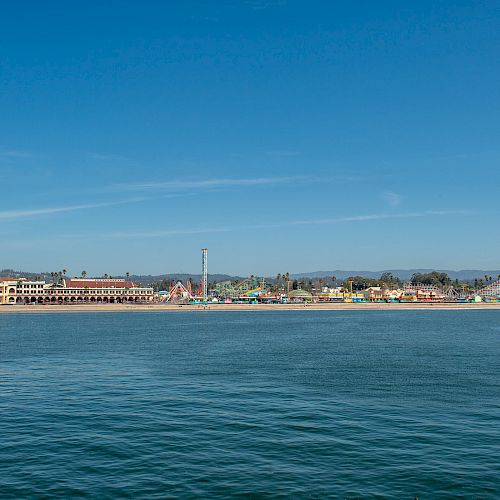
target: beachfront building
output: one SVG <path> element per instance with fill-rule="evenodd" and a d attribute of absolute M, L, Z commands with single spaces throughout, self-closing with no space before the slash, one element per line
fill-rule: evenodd
<path fill-rule="evenodd" d="M 41 281 L 32 281 L 24 279 L 8 278 L 0 278 L 0 304 L 12 304 L 16 303 L 19 296 L 29 296 L 43 294 L 45 282 Z"/>
<path fill-rule="evenodd" d="M 371 286 L 363 291 L 363 295 L 365 300 L 370 302 L 393 301 L 397 301 L 403 298 L 404 292 L 402 289 L 389 289 L 385 287 L 375 286 Z"/>
<path fill-rule="evenodd" d="M 383 288 L 379 286 L 373 286 L 366 288 L 363 292 L 364 299 L 371 302 L 378 301 L 382 301 L 387 299 L 387 289 Z"/>
<path fill-rule="evenodd" d="M 10 278 L 0 278 L 0 304 L 11 304 L 15 303 L 16 299 L 17 285 L 17 280 Z"/>
<path fill-rule="evenodd" d="M 331 287 L 325 286 L 321 288 L 321 292 L 315 294 L 316 298 L 321 302 L 336 302 L 343 301 L 346 293 L 345 289 L 342 287 Z"/>
<path fill-rule="evenodd" d="M 8 279 L 1 281 L 0 289 L 2 293 L 1 304 L 73 304 L 78 303 L 82 304 L 89 303 L 97 304 L 102 303 L 138 303 L 151 302 L 154 297 L 153 287 L 143 287 L 125 279 L 93 279 L 75 278 L 73 279 L 64 279 L 58 283 L 47 283 L 43 281 L 31 281 L 23 279 L 16 280 Z"/>

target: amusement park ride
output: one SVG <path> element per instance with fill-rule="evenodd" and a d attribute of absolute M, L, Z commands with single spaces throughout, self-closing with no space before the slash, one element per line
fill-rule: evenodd
<path fill-rule="evenodd" d="M 168 293 L 163 295 L 162 302 L 169 302 L 182 303 L 193 302 L 206 303 L 208 300 L 208 248 L 201 248 L 201 278 L 200 283 L 197 289 L 193 291 L 193 285 L 191 279 L 188 280 L 185 285 L 180 281 L 175 282 L 171 280 Z"/>
<path fill-rule="evenodd" d="M 434 285 L 428 285 L 420 283 L 409 282 L 404 285 L 404 292 L 410 294 L 426 294 L 437 299 L 445 299 L 459 301 L 465 301 L 472 300 L 476 297 L 480 297 L 484 299 L 500 298 L 500 279 L 479 289 L 460 287 L 462 288 L 456 288 L 452 285 L 441 288 Z"/>
<path fill-rule="evenodd" d="M 258 297 L 266 290 L 266 283 L 264 278 L 259 278 L 251 276 L 251 277 L 237 283 L 233 283 L 229 281 L 220 282 L 215 285 L 215 291 L 219 296 L 227 298 L 248 297 Z"/>
<path fill-rule="evenodd" d="M 192 302 L 201 303 L 206 303 L 208 300 L 208 249 L 202 248 L 202 270 L 201 279 L 198 287 L 194 290 L 191 280 L 188 280 L 185 285 L 180 281 L 170 283 L 169 289 L 168 293 L 162 292 L 161 302 L 186 303 Z M 230 299 L 240 298 L 245 299 L 251 299 L 259 296 L 266 290 L 266 283 L 264 279 L 253 276 L 234 284 L 230 280 L 215 284 L 215 291 L 217 296 L 221 298 Z"/>
<path fill-rule="evenodd" d="M 477 291 L 477 294 L 483 297 L 500 297 L 500 280 L 498 280 L 494 282 L 489 284 Z"/>
<path fill-rule="evenodd" d="M 229 281 L 222 282 L 215 285 L 215 291 L 218 297 L 227 299 L 246 298 L 254 298 L 260 296 L 265 289 L 266 285 L 262 278 L 257 285 L 254 279 L 249 278 L 239 283 L 234 285 Z M 166 302 L 182 303 L 193 302 L 208 302 L 207 294 L 204 294 L 203 277 L 197 289 L 193 290 L 191 281 L 189 279 L 185 285 L 180 281 L 170 283 L 169 291 L 162 300 Z"/>
<path fill-rule="evenodd" d="M 500 279 L 479 289 L 475 289 L 464 287 L 457 288 L 451 285 L 440 287 L 433 285 L 411 282 L 406 283 L 403 288 L 403 298 L 410 297 L 418 301 L 450 301 L 459 302 L 500 300 Z M 208 300 L 208 249 L 202 248 L 202 270 L 200 284 L 194 291 L 191 279 L 184 284 L 180 281 L 170 283 L 169 292 L 160 292 L 160 301 L 175 303 L 193 303 L 206 304 Z M 260 300 L 265 296 L 268 286 L 264 278 L 252 276 L 239 282 L 225 281 L 216 283 L 213 290 L 216 298 L 231 302 L 235 300 L 246 301 L 255 301 Z"/>
<path fill-rule="evenodd" d="M 206 248 L 201 249 L 202 255 L 202 273 L 199 287 L 194 291 L 192 287 L 192 282 L 188 279 L 186 286 L 180 281 L 170 283 L 169 292 L 163 296 L 162 301 L 168 302 L 185 303 L 195 301 L 195 302 L 206 303 L 208 299 L 208 249 Z"/>

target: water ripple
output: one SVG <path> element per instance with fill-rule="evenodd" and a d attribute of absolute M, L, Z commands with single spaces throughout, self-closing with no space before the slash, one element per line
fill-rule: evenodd
<path fill-rule="evenodd" d="M 0 427 L 2 431 L 0 454 L 0 498 L 281 498 L 500 498 L 500 343 L 496 331 L 500 316 L 498 311 L 469 312 L 439 311 L 390 313 L 296 312 L 217 314 L 153 314 L 148 313 L 49 315 L 32 316 L 0 315 Z"/>

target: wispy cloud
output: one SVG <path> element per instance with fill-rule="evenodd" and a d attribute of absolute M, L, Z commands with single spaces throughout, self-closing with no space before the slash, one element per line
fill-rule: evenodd
<path fill-rule="evenodd" d="M 110 202 L 90 204 L 70 205 L 54 207 L 35 208 L 24 210 L 14 210 L 0 211 L 0 219 L 12 219 L 25 218 L 37 216 L 50 215 L 60 213 L 70 212 L 83 210 L 100 208 L 139 202 L 144 200 L 142 197 L 133 199 Z"/>
<path fill-rule="evenodd" d="M 391 207 L 395 207 L 399 206 L 402 200 L 402 196 L 399 194 L 392 191 L 386 191 L 381 194 L 382 199 Z"/>
<path fill-rule="evenodd" d="M 245 4 L 249 7 L 255 10 L 263 10 L 275 7 L 279 7 L 287 5 L 287 0 L 245 0 Z"/>
<path fill-rule="evenodd" d="M 129 162 L 132 160 L 125 156 L 117 154 L 109 153 L 92 152 L 88 152 L 87 155 L 89 159 L 97 161 L 108 162 Z"/>
<path fill-rule="evenodd" d="M 77 239 L 87 239 L 91 238 L 106 239 L 122 239 L 131 238 L 135 239 L 150 238 L 159 238 L 171 236 L 198 234 L 230 232 L 232 228 L 198 228 L 189 228 L 165 230 L 137 231 L 120 231 L 105 233 L 87 234 L 70 234 L 59 236 L 60 238 Z"/>
<path fill-rule="evenodd" d="M 296 221 L 292 224 L 303 225 L 310 225 L 333 224 L 349 222 L 355 222 L 372 221 L 372 220 L 416 218 L 438 216 L 459 216 L 476 215 L 477 212 L 466 210 L 447 211 L 437 210 L 427 210 L 429 211 L 400 213 L 382 213 L 347 216 L 343 216 L 334 218 L 299 220 Z"/>
<path fill-rule="evenodd" d="M 294 157 L 299 155 L 299 152 L 295 150 L 272 150 L 266 152 L 266 155 L 273 157 L 280 158 L 285 158 Z"/>
<path fill-rule="evenodd" d="M 299 225 L 323 225 L 345 223 L 354 223 L 368 221 L 374 221 L 386 219 L 397 219 L 439 216 L 475 215 L 479 212 L 467 211 L 452 211 L 430 210 L 430 211 L 393 214 L 371 214 L 348 216 L 326 219 L 311 219 L 265 224 L 258 224 L 233 227 L 202 227 L 166 229 L 139 231 L 119 231 L 103 233 L 91 233 L 59 235 L 58 238 L 77 239 L 99 239 L 154 238 L 171 237 L 194 234 L 227 233 L 229 232 L 240 231 L 275 229 L 291 227 Z"/>
<path fill-rule="evenodd" d="M 0 147 L 0 157 L 11 159 L 23 159 L 32 158 L 36 155 L 28 151 Z"/>
<path fill-rule="evenodd" d="M 236 178 L 218 178 L 199 180 L 178 180 L 153 182 L 155 181 L 132 183 L 116 184 L 108 187 L 108 191 L 178 191 L 201 190 L 209 190 L 230 187 L 243 187 L 272 185 L 310 180 L 310 178 L 299 176 L 291 176 L 289 177 L 276 177 Z"/>

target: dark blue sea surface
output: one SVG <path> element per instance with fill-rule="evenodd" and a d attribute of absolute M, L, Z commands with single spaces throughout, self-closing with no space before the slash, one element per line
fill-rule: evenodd
<path fill-rule="evenodd" d="M 0 314 L 0 498 L 218 498 L 356 498 L 419 499 L 440 498 L 500 499 L 500 311 L 456 311 L 393 311 L 163 312 L 36 314 Z"/>

